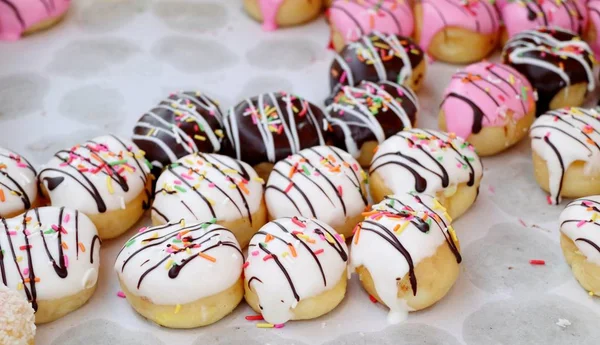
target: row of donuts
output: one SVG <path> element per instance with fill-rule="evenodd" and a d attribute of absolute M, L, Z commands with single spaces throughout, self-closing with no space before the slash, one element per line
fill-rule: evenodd
<path fill-rule="evenodd" d="M 359 40 L 363 36 L 376 31 L 388 34 L 395 34 L 407 37 L 414 37 L 419 46 L 435 59 L 455 63 L 466 63 L 481 60 L 494 50 L 499 41 L 504 43 L 521 32 L 534 29 L 540 26 L 561 28 L 584 36 L 590 43 L 596 53 L 600 55 L 600 37 L 595 33 L 600 24 L 600 0 L 561 0 L 555 1 L 533 0 L 496 1 L 474 0 L 416 0 L 334 0 L 325 2 L 327 20 L 330 26 L 332 47 L 339 51 L 347 44 Z M 263 22 L 263 28 L 268 31 L 273 30 L 280 26 L 298 25 L 314 18 L 320 14 L 322 1 L 288 0 L 244 0 L 245 9 L 254 18 Z"/>

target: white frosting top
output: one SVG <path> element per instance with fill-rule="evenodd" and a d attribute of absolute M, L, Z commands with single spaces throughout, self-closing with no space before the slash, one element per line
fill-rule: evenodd
<path fill-rule="evenodd" d="M 408 273 L 413 294 L 417 296 L 419 285 L 413 270 L 422 260 L 435 254 L 439 246 L 448 244 L 456 256 L 457 263 L 461 263 L 461 257 L 457 248 L 458 241 L 451 226 L 446 210 L 437 200 L 430 196 L 423 194 L 416 196 L 406 193 L 401 194 L 388 196 L 385 200 L 374 206 L 364 222 L 360 223 L 355 233 L 352 243 L 351 269 L 362 266 L 369 271 L 373 279 L 377 293 L 381 299 L 390 309 L 388 320 L 391 324 L 403 321 L 407 316 L 409 308 L 405 301 L 397 297 L 399 287 L 397 283 Z"/>
<path fill-rule="evenodd" d="M 107 135 L 92 139 L 83 144 L 59 151 L 44 167 L 39 175 L 39 179 L 48 190 L 52 205 L 71 207 L 88 214 L 96 214 L 125 208 L 126 204 L 145 192 L 150 167 L 143 154 L 136 145 L 129 141 L 111 135 Z"/>
<path fill-rule="evenodd" d="M 0 219 L 0 226 L 0 262 L 0 283 L 18 291 L 32 303 L 33 308 L 37 310 L 37 300 L 47 301 L 71 296 L 95 285 L 98 277 L 100 240 L 94 225 L 88 217 L 76 210 L 54 207 L 43 207 L 27 211 L 23 215 L 10 219 Z"/>
<path fill-rule="evenodd" d="M 573 241 L 579 250 L 587 259 L 590 262 L 600 266 L 600 195 L 596 195 L 578 199 L 573 201 L 566 206 L 559 219 L 561 232 Z"/>
<path fill-rule="evenodd" d="M 560 204 L 561 197 L 562 182 L 565 172 L 571 164 L 577 161 L 585 162 L 584 173 L 591 175 L 600 173 L 600 115 L 596 109 L 588 109 L 573 107 L 550 111 L 537 118 L 531 127 L 530 134 L 532 141 L 532 148 L 542 159 L 546 161 L 549 173 L 549 185 L 551 195 L 548 199 L 549 204 Z"/>
<path fill-rule="evenodd" d="M 377 172 L 394 194 L 412 192 L 425 193 L 433 195 L 442 190 L 447 197 L 454 195 L 458 184 L 465 183 L 469 186 L 473 186 L 482 176 L 483 172 L 482 164 L 474 149 L 469 143 L 454 135 L 432 130 L 416 129 L 410 129 L 396 134 L 380 145 L 371 163 L 370 173 Z"/>
<path fill-rule="evenodd" d="M 270 216 L 274 219 L 285 217 L 300 216 L 318 219 L 334 227 L 344 225 L 348 218 L 356 216 L 361 213 L 368 204 L 366 191 L 364 187 L 367 177 L 356 160 L 349 154 L 337 148 L 328 146 L 319 146 L 306 149 L 276 163 L 267 183 L 265 198 Z"/>
<path fill-rule="evenodd" d="M 242 218 L 248 219 L 252 223 L 251 215 L 259 209 L 263 198 L 263 181 L 251 166 L 245 163 L 223 155 L 198 153 L 183 157 L 174 164 L 168 166 L 159 178 L 156 185 L 155 198 L 152 208 L 152 216 L 165 222 L 176 221 L 182 219 L 193 221 L 231 221 Z"/>
<path fill-rule="evenodd" d="M 0 147 L 0 217 L 19 212 L 29 209 L 37 198 L 37 187 L 36 172 L 32 165 L 25 159 L 19 155 L 7 149 Z"/>
<path fill-rule="evenodd" d="M 252 238 L 249 247 L 244 276 L 249 287 L 257 294 L 264 319 L 268 322 L 275 324 L 285 323 L 293 317 L 292 311 L 300 301 L 316 296 L 336 286 L 341 279 L 346 279 L 346 274 L 348 255 L 348 249 L 342 237 L 326 224 L 317 220 L 311 220 L 301 217 L 279 219 L 268 223 Z"/>
<path fill-rule="evenodd" d="M 138 296 L 148 298 L 153 304 L 162 305 L 187 304 L 219 293 L 233 286 L 241 275 L 244 258 L 238 243 L 233 234 L 222 226 L 210 223 L 195 223 L 187 224 L 183 221 L 176 223 L 170 223 L 156 227 L 142 228 L 139 233 L 127 241 L 116 259 L 115 270 L 128 291 Z"/>

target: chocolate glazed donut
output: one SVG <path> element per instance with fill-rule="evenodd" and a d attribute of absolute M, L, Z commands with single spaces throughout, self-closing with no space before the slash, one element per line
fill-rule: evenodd
<path fill-rule="evenodd" d="M 502 56 L 503 63 L 510 65 L 525 76 L 537 91 L 538 98 L 537 103 L 537 117 L 549 110 L 549 106 L 554 97 L 565 87 L 584 82 L 588 84 L 588 92 L 595 88 L 595 77 L 593 73 L 593 54 L 588 44 L 575 34 L 569 31 L 557 28 L 541 28 L 534 30 L 529 30 L 518 34 L 509 40 L 503 49 Z"/>
<path fill-rule="evenodd" d="M 265 93 L 243 101 L 229 110 L 224 119 L 227 140 L 225 142 L 222 153 L 252 165 L 268 162 L 273 163 L 306 148 L 325 144 L 328 124 L 322 111 L 315 105 L 297 96 L 284 92 Z"/>

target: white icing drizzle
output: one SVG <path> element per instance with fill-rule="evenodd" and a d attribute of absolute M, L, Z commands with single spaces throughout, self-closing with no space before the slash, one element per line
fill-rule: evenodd
<path fill-rule="evenodd" d="M 96 228 L 89 218 L 76 210 L 54 207 L 43 207 L 30 210 L 13 219 L 0 219 L 0 284 L 19 292 L 32 303 L 33 308 L 37 310 L 37 301 L 47 301 L 72 296 L 95 285 L 98 279 L 100 239 L 98 238 Z"/>
<path fill-rule="evenodd" d="M 240 142 L 239 117 L 251 116 L 254 126 L 260 135 L 265 153 L 265 160 L 274 163 L 277 159 L 277 149 L 274 136 L 279 130 L 287 137 L 289 151 L 295 153 L 301 150 L 301 145 L 296 120 L 296 116 L 306 116 L 314 128 L 320 145 L 324 145 L 325 141 L 321 126 L 309 103 L 305 100 L 290 94 L 279 92 L 281 93 L 269 93 L 261 94 L 251 99 L 247 99 L 235 107 L 230 108 L 224 120 L 224 127 L 235 152 L 235 158 L 242 160 L 242 146 L 255 143 Z M 297 100 L 301 102 L 303 109 L 299 109 L 292 103 Z M 246 105 L 244 112 L 240 114 L 235 113 L 241 106 Z M 285 110 L 280 107 L 278 99 L 284 100 Z M 306 111 L 302 115 L 298 114 Z"/>
<path fill-rule="evenodd" d="M 406 193 L 388 196 L 383 202 L 373 206 L 373 211 L 366 217 L 365 221 L 358 225 L 353 239 L 351 248 L 352 254 L 350 267 L 352 271 L 361 266 L 368 270 L 372 278 L 378 295 L 390 310 L 388 317 L 388 323 L 398 323 L 405 320 L 410 309 L 405 300 L 397 298 L 398 289 L 402 288 L 398 283 L 405 275 L 409 276 L 410 288 L 409 292 L 416 296 L 419 292 L 419 283 L 414 273 L 414 268 L 424 259 L 433 256 L 441 245 L 448 245 L 455 255 L 458 264 L 462 261 L 458 248 L 458 242 L 445 209 L 437 200 L 428 195 L 413 195 Z"/>
<path fill-rule="evenodd" d="M 340 279 L 346 279 L 346 274 L 348 255 L 348 250 L 343 238 L 329 226 L 322 222 L 299 217 L 279 219 L 268 223 L 252 238 L 249 246 L 244 276 L 249 287 L 257 294 L 264 319 L 268 322 L 275 324 L 285 323 L 293 317 L 292 310 L 302 301 L 318 295 L 333 288 L 338 284 Z"/>
<path fill-rule="evenodd" d="M 263 196 L 263 182 L 252 167 L 245 163 L 223 155 L 197 153 L 180 158 L 175 164 L 169 165 L 159 178 L 156 184 L 155 198 L 152 207 L 152 217 L 166 222 L 184 219 L 190 221 L 231 221 L 239 219 L 245 219 L 252 225 L 252 214 L 256 212 L 262 204 Z"/>
<path fill-rule="evenodd" d="M 382 109 L 379 107 L 374 108 L 368 101 L 374 99 L 380 101 L 386 111 L 389 109 L 399 118 L 402 124 L 402 128 L 397 128 L 396 132 L 405 129 L 412 129 L 412 124 L 404 106 L 392 95 L 383 88 L 382 85 L 387 85 L 397 90 L 398 94 L 404 95 L 406 99 L 419 113 L 419 106 L 417 97 L 411 89 L 405 86 L 388 81 L 384 81 L 377 83 L 366 81 L 362 81 L 359 86 L 354 87 L 350 86 L 343 86 L 341 91 L 343 92 L 343 100 L 339 102 L 335 100 L 327 107 L 326 112 L 327 120 L 332 126 L 336 126 L 340 128 L 344 134 L 344 140 L 347 151 L 354 157 L 360 156 L 360 148 L 353 136 L 351 127 L 365 128 L 371 131 L 377 141 L 381 144 L 386 138 L 385 131 L 377 115 Z M 341 116 L 331 116 L 334 112 Z"/>
<path fill-rule="evenodd" d="M 36 172 L 32 165 L 25 159 L 16 153 L 4 148 L 0 147 L 0 217 L 20 212 L 30 208 L 37 199 L 37 195 L 38 191 L 37 186 Z"/>
<path fill-rule="evenodd" d="M 53 206 L 62 206 L 75 208 L 87 214 L 96 214 L 125 208 L 125 204 L 136 198 L 142 193 L 147 193 L 146 189 L 149 171 L 149 164 L 145 159 L 143 154 L 136 145 L 129 141 L 110 135 L 95 138 L 83 144 L 74 146 L 73 148 L 59 151 L 44 167 L 38 177 L 48 191 Z"/>
<path fill-rule="evenodd" d="M 461 138 L 445 133 L 431 130 L 417 129 L 403 131 L 389 138 L 380 145 L 371 163 L 370 173 L 377 172 L 394 194 L 405 193 L 414 191 L 434 195 L 439 192 L 443 192 L 448 198 L 454 194 L 458 185 L 464 183 L 472 187 L 481 179 L 483 172 L 482 164 L 473 147 Z"/>
<path fill-rule="evenodd" d="M 596 109 L 588 109 L 572 107 L 547 112 L 538 118 L 533 124 L 530 131 L 530 137 L 532 141 L 532 149 L 546 162 L 549 173 L 549 182 L 550 196 L 548 200 L 549 204 L 559 204 L 561 200 L 561 192 L 564 175 L 569 166 L 577 161 L 585 162 L 584 173 L 591 175 L 600 173 L 600 115 Z"/>
<path fill-rule="evenodd" d="M 368 204 L 366 193 L 365 184 L 367 177 L 356 160 L 347 153 L 337 148 L 328 146 L 319 146 L 302 150 L 298 153 L 276 163 L 267 183 L 265 198 L 270 216 L 274 219 L 285 217 L 300 216 L 315 218 L 333 227 L 342 226 L 347 222 L 347 218 L 355 217 L 361 213 Z"/>
<path fill-rule="evenodd" d="M 504 52 L 511 48 L 515 48 L 509 55 L 509 61 L 513 64 L 528 64 L 537 66 L 551 71 L 559 75 L 566 84 L 570 86 L 571 82 L 568 73 L 556 65 L 535 57 L 527 57 L 526 54 L 534 51 L 545 52 L 549 54 L 558 55 L 575 60 L 583 67 L 587 75 L 588 85 L 588 91 L 595 90 L 595 78 L 593 72 L 593 66 L 586 61 L 585 55 L 593 56 L 592 50 L 586 42 L 582 40 L 575 40 L 563 41 L 559 40 L 548 33 L 535 30 L 527 30 L 516 35 L 508 41 L 504 48 Z M 552 30 L 564 33 L 576 34 L 553 26 Z M 579 52 L 567 49 L 573 47 L 580 49 Z M 536 44 L 529 42 L 525 40 L 533 40 Z"/>
<path fill-rule="evenodd" d="M 155 305 L 174 305 L 190 303 L 219 293 L 231 287 L 240 279 L 244 258 L 238 243 L 233 234 L 224 227 L 210 223 L 195 223 L 187 224 L 183 221 L 154 227 L 140 229 L 139 233 L 127 241 L 117 257 L 114 267 L 121 281 L 130 293 L 150 300 Z"/>
<path fill-rule="evenodd" d="M 559 220 L 561 233 L 571 239 L 577 247 L 580 252 L 585 256 L 590 263 L 600 266 L 600 195 L 583 197 L 568 204 L 562 213 Z"/>

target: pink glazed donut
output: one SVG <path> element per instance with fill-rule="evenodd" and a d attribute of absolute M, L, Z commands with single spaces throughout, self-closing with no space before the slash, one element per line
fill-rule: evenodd
<path fill-rule="evenodd" d="M 497 5 L 500 10 L 505 27 L 506 35 L 503 40 L 503 42 L 521 32 L 542 26 L 549 27 L 557 27 L 571 31 L 580 35 L 584 32 L 588 19 L 588 15 L 585 5 L 586 0 L 513 0 L 509 1 L 505 0 Z"/>
<path fill-rule="evenodd" d="M 480 60 L 488 55 L 497 46 L 500 30 L 500 21 L 497 10 L 488 0 L 417 0 L 415 7 L 415 20 L 416 24 L 415 37 L 422 49 L 435 59 L 453 63 L 468 63 Z"/>
<path fill-rule="evenodd" d="M 0 40 L 14 41 L 20 39 L 22 35 L 30 33 L 47 28 L 59 21 L 69 8 L 70 4 L 70 0 L 0 0 Z"/>
<path fill-rule="evenodd" d="M 339 52 L 347 43 L 357 41 L 363 36 L 375 31 L 385 34 L 396 34 L 402 36 L 408 37 L 412 36 L 414 29 L 414 21 L 413 12 L 410 0 L 334 0 L 330 8 L 326 13 L 328 18 L 331 32 L 331 39 L 334 49 Z"/>

